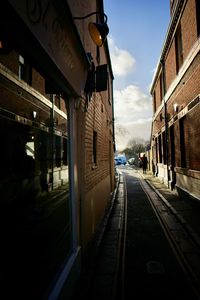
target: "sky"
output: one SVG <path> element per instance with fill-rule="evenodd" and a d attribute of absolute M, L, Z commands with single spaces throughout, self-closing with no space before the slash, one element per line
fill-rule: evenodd
<path fill-rule="evenodd" d="M 108 18 L 108 24 L 109 30 L 108 41 L 114 77 L 114 111 L 116 148 L 120 151 L 127 147 L 131 139 L 143 138 L 146 142 L 150 139 L 152 116 L 152 102 L 150 92 L 150 88 L 165 38 L 170 20 L 170 0 L 104 0 L 104 11 Z"/>

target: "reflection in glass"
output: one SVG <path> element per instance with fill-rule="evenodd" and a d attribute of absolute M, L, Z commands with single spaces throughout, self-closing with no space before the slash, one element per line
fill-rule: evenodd
<path fill-rule="evenodd" d="M 69 196 L 69 180 L 67 138 L 67 120 L 60 118 L 59 122 L 62 123 L 62 130 L 57 129 L 52 131 L 51 127 L 45 126 L 31 126 L 17 122 L 0 114 L 0 125 L 1 143 L 0 152 L 1 162 L 0 185 L 1 217 L 2 222 L 1 231 L 2 242 L 1 245 L 1 256 L 2 260 L 1 267 L 4 288 L 8 284 L 7 290 L 8 298 L 13 296 L 12 293 L 20 299 L 41 299 L 62 267 L 65 261 L 70 254 L 71 250 L 71 218 Z"/>

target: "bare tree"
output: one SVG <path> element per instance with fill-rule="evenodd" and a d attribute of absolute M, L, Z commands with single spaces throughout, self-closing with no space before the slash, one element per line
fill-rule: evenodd
<path fill-rule="evenodd" d="M 132 148 L 133 147 L 134 147 L 138 144 L 144 145 L 145 144 L 145 140 L 143 138 L 137 137 L 133 137 L 135 138 L 131 138 L 128 142 L 128 147 Z"/>
<path fill-rule="evenodd" d="M 126 147 L 123 151 L 127 156 L 128 157 L 138 157 L 140 153 L 145 152 L 146 150 L 146 148 L 149 143 L 149 141 L 146 141 L 142 138 L 137 137 L 139 138 L 134 138 L 130 139 L 128 143 L 128 147 Z"/>

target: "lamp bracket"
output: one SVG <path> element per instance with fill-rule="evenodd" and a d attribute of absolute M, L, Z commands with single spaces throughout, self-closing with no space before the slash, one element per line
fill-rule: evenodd
<path fill-rule="evenodd" d="M 85 19 L 93 15 L 103 15 L 105 19 L 105 21 L 103 22 L 107 23 L 107 15 L 105 13 L 97 12 L 94 12 L 90 13 L 84 16 L 80 17 L 73 17 L 73 19 Z"/>
<path fill-rule="evenodd" d="M 73 17 L 74 20 L 80 20 L 85 19 L 93 15 L 99 15 L 104 17 L 103 23 L 102 20 L 97 20 L 97 22 L 90 22 L 88 25 L 88 27 L 89 33 L 94 43 L 99 47 L 101 47 L 103 44 L 109 32 L 109 29 L 107 25 L 107 16 L 103 13 L 96 11 L 97 12 L 92 12 L 84 16 L 78 17 Z"/>

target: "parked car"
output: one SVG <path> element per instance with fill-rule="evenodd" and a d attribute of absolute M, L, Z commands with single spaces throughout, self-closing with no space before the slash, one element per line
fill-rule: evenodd
<path fill-rule="evenodd" d="M 133 165 L 135 164 L 135 158 L 133 157 L 128 159 L 128 164 Z"/>
<path fill-rule="evenodd" d="M 115 165 L 122 165 L 120 164 L 126 165 L 127 161 L 126 157 L 122 155 L 119 155 L 114 158 L 115 162 Z"/>

